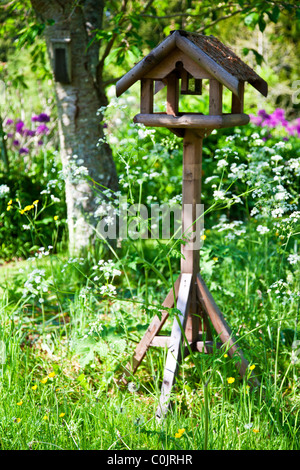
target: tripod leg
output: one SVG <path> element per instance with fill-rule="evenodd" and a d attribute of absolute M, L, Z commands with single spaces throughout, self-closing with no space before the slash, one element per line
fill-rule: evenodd
<path fill-rule="evenodd" d="M 151 343 L 154 338 L 160 331 L 169 316 L 169 312 L 165 310 L 166 311 L 162 311 L 161 320 L 156 314 L 154 317 L 146 332 L 134 351 L 134 354 L 131 363 L 128 363 L 126 367 L 125 374 L 127 376 L 134 374 L 142 361 Z M 173 290 L 170 290 L 163 303 L 162 306 L 166 308 L 172 308 L 174 305 L 174 294 Z M 180 283 L 180 277 L 174 282 L 175 297 L 177 297 Z"/>
<path fill-rule="evenodd" d="M 170 396 L 177 372 L 179 363 L 181 359 L 181 349 L 183 346 L 183 336 L 182 332 L 184 331 L 189 308 L 191 288 L 192 274 L 187 274 L 185 273 L 181 275 L 180 285 L 177 302 L 177 308 L 181 313 L 179 316 L 178 320 L 175 318 L 172 329 L 167 357 L 164 372 L 163 382 L 161 392 L 160 402 L 156 414 L 157 417 L 161 417 L 166 414 L 169 404 Z"/>
<path fill-rule="evenodd" d="M 211 320 L 214 327 L 221 340 L 223 344 L 227 343 L 230 348 L 228 352 L 231 357 L 236 353 L 237 353 L 240 359 L 236 364 L 237 367 L 241 376 L 245 375 L 247 369 L 249 365 L 242 352 L 238 347 L 236 343 L 236 339 L 232 335 L 231 331 L 224 318 L 221 312 L 217 306 L 202 277 L 198 274 L 197 278 L 198 290 L 199 299 Z"/>

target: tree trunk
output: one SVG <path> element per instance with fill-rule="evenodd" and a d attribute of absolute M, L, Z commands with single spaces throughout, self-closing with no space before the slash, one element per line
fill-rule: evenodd
<path fill-rule="evenodd" d="M 99 139 L 103 138 L 103 129 L 100 124 L 101 118 L 97 113 L 100 107 L 108 105 L 102 83 L 102 70 L 99 64 L 99 52 L 100 44 L 96 40 L 91 47 L 87 46 L 92 38 L 91 31 L 102 28 L 102 20 L 104 0 L 87 0 L 76 2 L 72 0 L 57 1 L 39 0 L 31 0 L 32 5 L 37 15 L 46 25 L 45 32 L 47 47 L 54 76 L 55 89 L 57 101 L 61 155 L 64 172 L 68 175 L 66 179 L 66 198 L 68 218 L 69 242 L 71 253 L 77 252 L 88 246 L 95 233 L 93 228 L 97 222 L 93 215 L 96 209 L 95 194 L 95 189 L 104 188 L 117 189 L 117 175 L 110 148 L 105 142 L 97 146 Z M 76 164 L 80 167 L 86 167 L 89 175 L 96 184 L 83 177 L 84 169 L 79 169 L 75 177 L 70 170 Z"/>

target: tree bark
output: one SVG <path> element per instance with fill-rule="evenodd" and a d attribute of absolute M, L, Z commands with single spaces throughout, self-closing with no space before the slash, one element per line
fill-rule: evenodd
<path fill-rule="evenodd" d="M 51 65 L 53 72 L 55 67 L 54 60 L 53 47 L 59 38 L 69 36 L 68 49 L 71 62 L 71 72 L 70 83 L 63 83 L 59 81 L 54 81 L 58 113 L 61 159 L 66 176 L 66 197 L 68 221 L 70 253 L 76 253 L 88 246 L 95 234 L 94 228 L 97 221 L 93 215 L 96 209 L 95 190 L 104 187 L 113 190 L 117 190 L 117 176 L 115 166 L 109 146 L 104 143 L 97 145 L 99 140 L 103 137 L 103 129 L 101 125 L 101 116 L 97 115 L 98 109 L 108 104 L 102 81 L 102 67 L 99 67 L 99 53 L 100 43 L 96 41 L 88 48 L 89 43 L 92 38 L 92 31 L 102 27 L 102 19 L 104 4 L 104 0 L 85 0 L 77 2 L 70 0 L 32 0 L 31 3 L 38 17 L 46 24 L 45 35 Z M 87 168 L 89 176 L 97 185 L 82 177 L 83 169 L 79 170 L 79 178 L 74 176 L 70 170 L 76 164 Z"/>

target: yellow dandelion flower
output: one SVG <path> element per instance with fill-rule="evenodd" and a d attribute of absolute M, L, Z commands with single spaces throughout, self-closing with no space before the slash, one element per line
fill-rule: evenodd
<path fill-rule="evenodd" d="M 16 404 L 19 406 L 21 406 L 23 403 L 23 401 L 21 400 Z"/>
<path fill-rule="evenodd" d="M 49 418 L 46 414 L 43 418 L 44 422 L 45 421 L 49 420 Z"/>
<path fill-rule="evenodd" d="M 60 413 L 59 417 L 61 418 L 65 416 L 65 413 Z"/>
<path fill-rule="evenodd" d="M 36 390 L 37 389 L 37 385 L 36 384 L 31 387 L 33 389 L 31 390 Z"/>
<path fill-rule="evenodd" d="M 36 205 L 39 203 L 39 200 L 36 200 L 31 204 Z"/>
<path fill-rule="evenodd" d="M 13 206 L 9 205 L 7 207 L 7 211 L 10 211 L 12 207 Z"/>
<path fill-rule="evenodd" d="M 205 234 L 200 237 L 202 239 L 200 240 L 205 240 L 207 238 Z"/>
<path fill-rule="evenodd" d="M 255 369 L 256 366 L 254 364 L 249 367 L 249 368 L 251 371 Z"/>
<path fill-rule="evenodd" d="M 183 428 L 180 429 L 179 428 L 177 433 L 175 433 L 175 438 L 179 438 L 177 439 L 181 438 L 185 431 L 185 429 Z"/>
<path fill-rule="evenodd" d="M 227 358 L 228 356 L 228 354 L 224 354 L 224 358 Z"/>
<path fill-rule="evenodd" d="M 54 216 L 54 220 L 57 221 L 58 220 L 58 216 L 56 216 L 58 215 Z"/>
<path fill-rule="evenodd" d="M 55 372 L 52 372 L 47 375 L 49 376 L 47 377 L 52 378 L 56 375 Z"/>
<path fill-rule="evenodd" d="M 227 379 L 228 384 L 230 384 L 234 383 L 235 379 L 236 378 L 230 377 Z"/>
<path fill-rule="evenodd" d="M 254 433 L 258 433 L 260 431 L 257 429 L 253 429 L 253 430 Z"/>
<path fill-rule="evenodd" d="M 11 205 L 13 201 L 11 199 L 8 203 L 8 205 Z"/>
<path fill-rule="evenodd" d="M 48 379 L 48 377 L 44 377 L 46 378 L 43 378 L 40 382 L 43 384 L 47 383 Z"/>
<path fill-rule="evenodd" d="M 218 257 L 213 257 L 213 259 L 216 263 L 218 261 Z"/>
<path fill-rule="evenodd" d="M 20 423 L 21 422 L 21 418 L 16 418 L 15 422 Z"/>

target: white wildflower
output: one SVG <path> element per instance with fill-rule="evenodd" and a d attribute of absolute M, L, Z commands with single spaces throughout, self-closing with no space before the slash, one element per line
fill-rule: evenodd
<path fill-rule="evenodd" d="M 10 192 L 10 188 L 5 184 L 1 184 L 3 185 L 0 185 L 0 199 L 4 197 Z"/>
<path fill-rule="evenodd" d="M 277 218 L 282 217 L 282 216 L 284 213 L 285 212 L 283 208 L 277 208 L 271 211 L 271 213 L 273 218 Z"/>
<path fill-rule="evenodd" d="M 251 210 L 250 215 L 250 216 L 254 216 L 259 213 L 259 210 L 255 207 Z"/>
<path fill-rule="evenodd" d="M 112 284 L 108 284 L 108 285 L 101 286 L 100 291 L 100 292 L 102 295 L 106 294 L 111 295 L 115 295 L 116 293 L 116 288 Z"/>
<path fill-rule="evenodd" d="M 223 168 L 227 166 L 228 166 L 228 162 L 224 159 L 222 159 L 218 161 L 217 166 L 219 168 Z"/>
<path fill-rule="evenodd" d="M 264 234 L 270 231 L 269 230 L 266 226 L 259 225 L 257 228 L 257 230 L 260 234 Z"/>
<path fill-rule="evenodd" d="M 296 254 L 290 254 L 287 259 L 290 264 L 297 264 L 300 260 L 300 255 Z"/>
<path fill-rule="evenodd" d="M 224 200 L 225 198 L 225 192 L 222 190 L 215 190 L 213 194 L 213 196 L 215 199 Z"/>
<path fill-rule="evenodd" d="M 283 159 L 283 157 L 279 155 L 273 155 L 271 158 L 272 161 L 277 162 Z"/>

